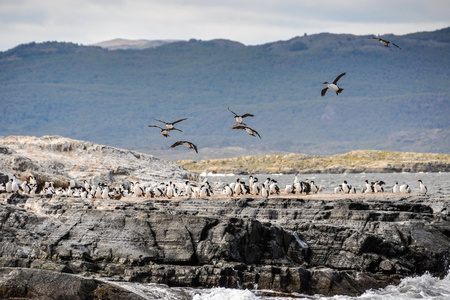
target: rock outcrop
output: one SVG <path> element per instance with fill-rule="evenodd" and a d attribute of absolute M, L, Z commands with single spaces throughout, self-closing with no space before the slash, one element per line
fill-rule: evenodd
<path fill-rule="evenodd" d="M 0 205 L 0 267 L 30 268 L 129 281 L 162 283 L 172 286 L 211 287 L 217 286 L 268 289 L 289 293 L 334 295 L 338 294 L 357 295 L 370 288 L 377 288 L 398 282 L 402 277 L 427 272 L 442 277 L 448 270 L 450 258 L 450 235 L 449 202 L 445 199 L 422 196 L 366 196 L 362 197 L 321 195 L 263 199 L 259 198 L 148 200 L 86 200 L 64 197 L 52 197 L 16 195 L 8 196 L 3 195 L 4 203 Z"/>
<path fill-rule="evenodd" d="M 0 175 L 11 177 L 15 172 L 21 180 L 26 180 L 28 176 L 33 175 L 39 182 L 52 181 L 58 186 L 67 186 L 71 179 L 76 180 L 78 184 L 82 184 L 84 179 L 94 183 L 102 182 L 109 183 L 121 183 L 127 181 L 138 181 L 143 185 L 151 185 L 170 179 L 175 182 L 183 182 L 191 174 L 181 167 L 177 166 L 153 156 L 133 151 L 122 149 L 56 136 L 31 137 L 21 136 L 12 136 L 0 139 Z M 4 182 L 5 178 L 0 178 L 0 182 Z"/>

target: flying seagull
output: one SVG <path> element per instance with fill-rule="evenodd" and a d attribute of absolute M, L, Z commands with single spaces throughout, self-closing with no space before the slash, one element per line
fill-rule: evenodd
<path fill-rule="evenodd" d="M 170 123 L 168 122 L 167 122 L 154 118 L 157 121 L 164 123 L 168 129 L 170 129 L 174 128 L 174 124 L 175 124 L 182 121 L 186 120 L 188 118 L 184 118 Z"/>
<path fill-rule="evenodd" d="M 327 87 L 321 90 L 321 96 L 324 96 L 326 93 L 328 89 L 330 89 L 336 92 L 336 96 L 337 95 L 343 91 L 344 89 L 338 87 L 337 84 L 338 80 L 346 74 L 347 73 L 343 73 L 339 75 L 338 75 L 335 80 L 331 83 L 326 82 L 322 83 L 327 85 Z"/>
<path fill-rule="evenodd" d="M 166 137 L 167 137 L 171 136 L 167 133 L 172 130 L 176 130 L 182 132 L 182 131 L 174 127 L 170 128 L 161 128 L 160 126 L 154 125 L 148 125 L 148 127 L 155 127 L 160 129 L 162 135 Z"/>
<path fill-rule="evenodd" d="M 389 47 L 389 44 L 391 44 L 395 46 L 400 49 L 402 49 L 399 46 L 392 42 L 376 37 L 371 37 L 368 39 L 375 39 L 379 40 L 382 45 L 386 47 Z"/>
<path fill-rule="evenodd" d="M 247 113 L 243 115 L 239 115 L 232 111 L 228 108 L 229 111 L 235 115 L 236 124 L 233 126 L 237 126 L 238 124 L 247 125 L 243 122 L 243 118 L 248 117 L 254 117 L 254 115 L 252 114 Z"/>
<path fill-rule="evenodd" d="M 188 141 L 178 141 L 174 143 L 171 147 L 172 148 L 176 147 L 180 145 L 183 145 L 191 149 L 194 149 L 198 154 L 198 150 L 196 145 Z"/>
<path fill-rule="evenodd" d="M 250 135 L 255 136 L 257 135 L 261 140 L 261 137 L 257 131 L 249 127 L 240 125 L 239 126 L 235 126 L 231 128 L 234 129 L 241 129 L 246 130 L 246 132 Z"/>

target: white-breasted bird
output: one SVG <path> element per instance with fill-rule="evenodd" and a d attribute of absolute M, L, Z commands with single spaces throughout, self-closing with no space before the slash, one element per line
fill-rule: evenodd
<path fill-rule="evenodd" d="M 422 180 L 418 180 L 419 184 L 419 190 L 421 194 L 425 195 L 427 192 L 427 187 L 423 184 Z"/>
<path fill-rule="evenodd" d="M 371 37 L 367 39 L 375 39 L 379 41 L 383 46 L 388 47 L 389 47 L 389 44 L 391 44 L 400 49 L 402 49 L 399 46 L 394 43 L 390 41 L 385 40 L 377 37 Z"/>
<path fill-rule="evenodd" d="M 341 88 L 337 86 L 337 83 L 341 77 L 342 77 L 347 74 L 344 72 L 336 77 L 334 81 L 331 83 L 326 82 L 322 83 L 327 85 L 327 87 L 321 90 L 321 96 L 325 96 L 326 93 L 328 89 L 335 91 L 337 95 L 343 91 L 344 89 Z"/>
<path fill-rule="evenodd" d="M 254 115 L 249 113 L 243 114 L 244 115 L 239 115 L 232 111 L 228 108 L 229 111 L 235 115 L 236 124 L 233 126 L 238 126 L 238 124 L 245 125 L 247 125 L 243 122 L 243 118 L 250 117 L 254 117 Z"/>

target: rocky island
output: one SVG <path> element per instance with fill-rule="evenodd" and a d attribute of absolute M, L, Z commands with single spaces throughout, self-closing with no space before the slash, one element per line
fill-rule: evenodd
<path fill-rule="evenodd" d="M 436 276 L 445 276 L 450 264 L 450 239 L 449 200 L 443 196 L 383 194 L 347 194 L 281 195 L 264 198 L 248 195 L 228 198 L 220 194 L 205 198 L 186 197 L 164 198 L 124 197 L 119 200 L 105 199 L 91 199 L 52 194 L 27 195 L 19 193 L 1 193 L 0 201 L 0 297 L 49 299 L 64 292 L 65 299 L 140 299 L 136 295 L 115 285 L 110 281 L 150 282 L 182 287 L 226 287 L 271 290 L 287 294 L 358 295 L 369 289 L 398 283 L 403 277 L 428 272 Z M 0 140 L 1 174 L 8 177 L 14 174 L 24 181 L 31 174 L 39 180 L 59 179 L 61 185 L 67 185 L 70 179 L 109 182 L 139 181 L 150 186 L 162 180 L 184 181 L 195 178 L 183 169 L 153 157 L 125 150 L 57 137 L 10 137 Z"/>

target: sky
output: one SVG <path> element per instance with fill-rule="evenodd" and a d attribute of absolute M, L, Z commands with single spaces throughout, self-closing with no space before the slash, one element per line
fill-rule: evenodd
<path fill-rule="evenodd" d="M 450 26 L 450 0 L 271 0 L 95 0 L 0 0 L 0 51 L 6 51 L 20 44 L 50 41 L 71 42 L 83 45 L 88 45 L 117 38 L 159 40 L 169 39 L 184 40 L 194 39 L 207 40 L 222 38 L 240 42 L 246 45 L 255 45 L 290 39 L 297 36 L 324 32 L 363 35 L 371 34 L 380 35 L 392 33 L 398 35 L 423 31 L 432 31 Z"/>

